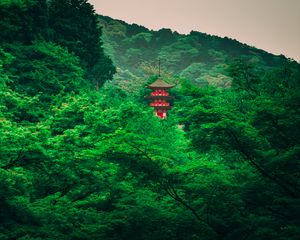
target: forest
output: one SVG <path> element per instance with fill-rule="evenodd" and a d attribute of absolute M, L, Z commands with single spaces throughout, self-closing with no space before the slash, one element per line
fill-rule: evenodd
<path fill-rule="evenodd" d="M 92 5 L 86 0 L 0 0 L 0 236 L 1 240 L 39 240 L 43 239 L 78 240 L 250 240 L 298 240 L 300 235 L 300 64 L 282 55 L 277 56 L 228 38 L 222 38 L 198 32 L 183 35 L 166 28 L 157 31 L 96 14 Z M 161 78 L 175 86 L 171 91 L 173 108 L 169 112 L 168 118 L 163 120 L 153 115 L 153 111 L 145 97 L 150 92 L 144 87 L 158 79 L 158 58 L 162 64 Z"/>

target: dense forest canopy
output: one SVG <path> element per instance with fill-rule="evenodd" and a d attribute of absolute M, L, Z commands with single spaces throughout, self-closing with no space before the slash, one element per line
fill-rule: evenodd
<path fill-rule="evenodd" d="M 93 7 L 85 0 L 1 0 L 0 6 L 0 239 L 11 240 L 52 239 L 83 240 L 88 239 L 127 240 L 220 240 L 242 239 L 261 240 L 298 240 L 300 235 L 300 143 L 300 65 L 284 56 L 276 56 L 227 38 L 223 39 L 197 32 L 182 35 L 167 29 L 151 31 L 141 26 L 128 24 L 95 14 Z M 175 98 L 168 118 L 164 121 L 154 116 L 144 97 L 148 94 L 145 86 L 157 79 L 156 61 L 159 57 L 163 64 L 162 77 L 177 86 L 171 91 Z"/>

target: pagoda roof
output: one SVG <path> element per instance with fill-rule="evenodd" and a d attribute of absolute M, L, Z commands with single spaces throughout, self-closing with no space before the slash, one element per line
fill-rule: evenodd
<path fill-rule="evenodd" d="M 173 96 L 155 96 L 149 95 L 151 96 L 147 96 L 144 98 L 151 99 L 159 99 L 170 100 L 174 98 Z"/>
<path fill-rule="evenodd" d="M 169 110 L 173 107 L 171 106 L 150 106 L 153 107 L 154 109 L 163 110 Z"/>
<path fill-rule="evenodd" d="M 175 86 L 173 85 L 171 85 L 160 79 L 157 80 L 148 86 L 146 87 L 149 88 L 171 88 Z"/>

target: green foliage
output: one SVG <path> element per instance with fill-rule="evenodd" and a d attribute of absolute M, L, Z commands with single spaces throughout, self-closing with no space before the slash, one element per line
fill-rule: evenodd
<path fill-rule="evenodd" d="M 242 45 L 227 38 L 221 39 L 196 32 L 183 36 L 168 29 L 155 32 L 137 25 L 131 25 L 100 16 L 100 24 L 104 26 L 105 46 L 120 68 L 118 75 L 109 83 L 116 69 L 102 48 L 101 35 L 93 9 L 85 0 L 51 1 L 1 1 L 0 6 L 0 44 L 0 239 L 49 239 L 159 240 L 163 239 L 186 240 L 250 239 L 295 240 L 299 238 L 300 194 L 299 177 L 300 167 L 297 161 L 300 154 L 299 137 L 300 64 Z M 151 59 L 161 57 L 168 69 L 163 71 L 164 76 L 175 83 L 170 70 L 181 76 L 172 92 L 175 104 L 167 119 L 162 120 L 154 116 L 144 97 L 150 92 L 144 88 L 158 77 L 142 78 L 145 74 L 155 75 L 158 69 L 151 67 Z M 242 60 L 232 60 L 239 55 Z M 99 91 L 93 90 L 94 83 Z"/>
<path fill-rule="evenodd" d="M 269 53 L 241 43 L 233 39 L 217 37 L 194 31 L 186 35 L 179 34 L 169 29 L 162 29 L 155 31 L 133 24 L 129 24 L 125 22 L 100 15 L 98 16 L 100 25 L 103 29 L 105 40 L 105 45 L 114 61 L 118 69 L 114 79 L 116 84 L 130 92 L 131 87 L 137 82 L 141 82 L 150 76 L 158 73 L 157 65 L 160 58 L 163 71 L 161 76 L 166 77 L 172 76 L 174 79 L 179 76 L 188 79 L 199 86 L 207 85 L 208 84 L 222 88 L 226 88 L 230 87 L 234 76 L 230 75 L 228 67 L 229 63 L 233 69 L 232 60 L 242 58 L 251 68 L 251 65 L 255 66 L 256 71 L 260 74 L 272 67 L 278 67 L 288 64 L 289 60 L 283 56 L 275 56 Z M 148 68 L 144 68 L 145 64 L 155 67 L 155 72 L 149 73 Z M 128 72 L 126 80 L 123 75 L 124 71 Z"/>
<path fill-rule="evenodd" d="M 43 0 L 29 0 L 25 1 L 4 1 L 0 6 L 0 13 L 1 17 L 0 26 L 0 44 L 13 43 L 29 45 L 33 44 L 37 41 L 51 41 L 67 49 L 71 53 L 79 57 L 81 66 L 93 84 L 96 80 L 100 86 L 106 81 L 112 78 L 115 72 L 115 68 L 110 59 L 104 52 L 101 39 L 102 32 L 97 22 L 97 17 L 92 6 L 85 0 L 79 0 L 59 1 L 53 0 L 49 1 Z"/>
<path fill-rule="evenodd" d="M 239 63 L 234 63 L 229 67 L 233 82 L 233 88 L 220 90 L 208 88 L 199 89 L 194 86 L 184 83 L 181 90 L 184 96 L 178 109 L 178 113 L 194 148 L 200 153 L 212 155 L 218 152 L 221 158 L 221 163 L 233 171 L 233 177 L 235 173 L 243 181 L 237 179 L 233 182 L 239 183 L 240 191 L 237 196 L 239 203 L 243 203 L 239 208 L 244 209 L 246 204 L 249 213 L 245 214 L 245 210 L 237 210 L 244 212 L 245 216 L 238 216 L 239 221 L 245 221 L 238 231 L 248 232 L 253 227 L 250 239 L 295 239 L 296 236 L 282 229 L 298 229 L 299 210 L 298 212 L 300 191 L 298 181 L 300 166 L 295 160 L 299 153 L 299 133 L 298 129 L 299 121 L 299 111 L 296 102 L 300 101 L 299 88 L 299 66 L 291 62 L 288 66 L 270 71 L 263 76 L 257 74 L 258 68 L 251 67 L 247 64 Z M 248 221 L 252 226 L 248 230 L 243 228 Z M 282 75 L 287 76 L 289 84 L 285 84 Z"/>
<path fill-rule="evenodd" d="M 0 24 L 0 43 L 11 42 L 22 42 L 28 44 L 36 39 L 40 39 L 47 36 L 48 32 L 47 23 L 47 9 L 46 0 L 9 0 L 5 1 L 1 1 L 0 10 L 1 19 Z"/>
<path fill-rule="evenodd" d="M 65 47 L 80 58 L 83 68 L 87 70 L 88 74 L 86 75 L 94 82 L 96 82 L 97 86 L 102 86 L 105 81 L 111 79 L 115 71 L 115 69 L 111 61 L 103 51 L 101 37 L 102 33 L 100 28 L 97 23 L 97 17 L 92 5 L 85 0 L 67 0 L 69 1 L 51 0 L 49 6 L 49 26 L 51 30 L 50 40 L 55 42 Z"/>

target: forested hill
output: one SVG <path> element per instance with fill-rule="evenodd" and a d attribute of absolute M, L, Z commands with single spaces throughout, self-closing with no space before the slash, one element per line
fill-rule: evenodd
<path fill-rule="evenodd" d="M 277 57 L 228 39 L 222 39 L 197 33 L 185 36 L 166 30 L 153 32 L 141 27 L 101 17 L 102 33 L 99 24 L 99 18 L 87 0 L 0 0 L 0 240 L 210 240 L 299 240 L 300 232 L 300 141 L 300 65 L 283 57 Z M 177 83 L 170 93 L 175 98 L 166 120 L 155 117 L 144 97 L 150 93 L 145 84 L 157 80 L 157 57 L 162 59 L 164 80 Z"/>
<path fill-rule="evenodd" d="M 128 24 L 123 21 L 113 19 L 109 17 L 99 15 L 100 24 L 103 28 L 106 49 L 109 55 L 113 58 L 114 62 L 118 68 L 118 73 L 115 75 L 116 83 L 126 84 L 126 79 L 130 87 L 132 83 L 140 82 L 148 76 L 157 73 L 158 58 L 161 60 L 163 69 L 167 76 L 175 76 L 188 79 L 199 84 L 211 84 L 223 87 L 230 86 L 230 79 L 227 72 L 228 65 L 236 58 L 242 59 L 261 68 L 269 68 L 284 65 L 288 60 L 283 56 L 277 56 L 228 38 L 222 38 L 215 36 L 208 35 L 204 33 L 193 31 L 189 35 L 184 35 L 174 32 L 169 29 L 162 29 L 158 31 L 150 30 L 142 26 L 135 24 Z"/>

